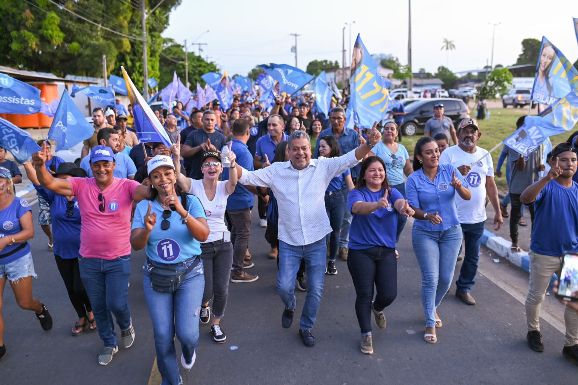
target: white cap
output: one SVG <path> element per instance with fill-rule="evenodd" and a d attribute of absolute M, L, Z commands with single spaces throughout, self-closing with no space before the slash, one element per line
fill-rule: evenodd
<path fill-rule="evenodd" d="M 150 159 L 147 164 L 147 173 L 150 175 L 153 171 L 159 167 L 163 167 L 164 166 L 169 167 L 174 169 L 175 168 L 172 160 L 171 157 L 164 155 L 156 155 L 156 156 Z"/>
<path fill-rule="evenodd" d="M 112 116 L 116 115 L 115 114 L 115 112 L 111 109 L 107 109 L 105 113 L 105 117 Z"/>

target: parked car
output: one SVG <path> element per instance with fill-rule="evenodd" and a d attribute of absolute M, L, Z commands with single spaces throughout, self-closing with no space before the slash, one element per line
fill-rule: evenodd
<path fill-rule="evenodd" d="M 473 87 L 462 87 L 457 90 L 457 92 L 456 97 L 461 98 L 472 98 L 476 96 L 477 92 L 477 90 Z"/>
<path fill-rule="evenodd" d="M 469 112 L 467 106 L 462 100 L 453 98 L 434 98 L 432 99 L 420 99 L 406 106 L 405 105 L 406 114 L 404 117 L 404 123 L 402 126 L 402 131 L 404 135 L 411 136 L 422 133 L 426 122 L 433 117 L 434 104 L 441 103 L 444 105 L 444 114 L 450 118 L 457 127 L 459 120 L 467 116 Z"/>
<path fill-rule="evenodd" d="M 502 102 L 503 108 L 507 108 L 510 104 L 513 108 L 526 106 L 531 103 L 530 95 L 531 97 L 531 91 L 528 89 L 512 89 L 502 96 Z M 534 104 L 531 105 L 534 107 Z"/>

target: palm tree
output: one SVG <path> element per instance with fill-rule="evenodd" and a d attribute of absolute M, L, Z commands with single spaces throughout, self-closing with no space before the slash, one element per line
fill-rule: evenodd
<path fill-rule="evenodd" d="M 455 50 L 455 45 L 453 41 L 446 38 L 443 39 L 443 44 L 441 48 L 441 50 L 446 50 L 446 67 L 449 68 L 449 53 L 451 50 Z"/>

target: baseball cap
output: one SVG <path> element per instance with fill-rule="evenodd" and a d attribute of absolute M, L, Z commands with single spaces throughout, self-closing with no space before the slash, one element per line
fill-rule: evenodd
<path fill-rule="evenodd" d="M 173 169 L 175 168 L 172 160 L 171 157 L 164 155 L 156 155 L 147 162 L 147 172 L 149 175 L 156 169 L 160 167 L 169 167 Z"/>
<path fill-rule="evenodd" d="M 201 157 L 201 163 L 205 161 L 208 158 L 213 157 L 220 160 L 221 158 L 220 152 L 214 151 L 206 151 L 208 152 L 204 152 Z"/>
<path fill-rule="evenodd" d="M 552 151 L 550 155 L 550 159 L 552 159 L 556 157 L 560 154 L 568 151 L 578 153 L 578 149 L 571 144 L 567 142 L 563 142 L 563 143 L 558 144 Z"/>
<path fill-rule="evenodd" d="M 107 109 L 105 113 L 105 117 L 112 116 L 116 115 L 115 114 L 113 110 L 111 109 Z"/>
<path fill-rule="evenodd" d="M 128 119 L 126 115 L 124 113 L 120 113 L 116 118 L 116 120 L 122 120 L 122 119 L 126 120 Z"/>
<path fill-rule="evenodd" d="M 474 119 L 470 118 L 465 118 L 461 120 L 458 126 L 458 131 L 462 129 L 462 128 L 471 127 L 475 128 L 475 129 L 479 130 L 479 127 L 477 123 Z"/>
<path fill-rule="evenodd" d="M 87 175 L 86 171 L 83 169 L 79 167 L 74 163 L 70 162 L 64 162 L 59 165 L 56 171 L 56 175 L 68 175 L 72 177 L 86 177 Z"/>
<path fill-rule="evenodd" d="M 3 167 L 0 167 L 0 178 L 11 179 L 12 177 L 11 172 L 7 169 Z"/>
<path fill-rule="evenodd" d="M 444 104 L 439 102 L 434 104 L 434 108 L 444 108 Z"/>
<path fill-rule="evenodd" d="M 94 163 L 100 161 L 114 161 L 114 155 L 113 151 L 110 147 L 101 145 L 99 145 L 92 148 L 90 154 L 90 163 Z"/>

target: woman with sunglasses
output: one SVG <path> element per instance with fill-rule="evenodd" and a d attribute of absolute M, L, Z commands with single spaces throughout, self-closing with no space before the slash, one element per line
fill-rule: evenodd
<path fill-rule="evenodd" d="M 226 305 L 233 258 L 233 248 L 228 230 L 224 220 L 228 196 L 234 192 L 237 183 L 236 156 L 231 150 L 228 156 L 230 163 L 229 178 L 226 182 L 219 180 L 223 171 L 220 152 L 209 151 L 202 154 L 201 161 L 201 170 L 203 174 L 203 179 L 199 180 L 189 178 L 179 175 L 178 183 L 183 190 L 195 195 L 199 198 L 205 210 L 210 231 L 208 238 L 201 243 L 202 257 L 205 275 L 205 286 L 200 315 L 200 321 L 204 324 L 211 322 L 210 334 L 215 342 L 223 344 L 226 340 L 226 336 L 221 327 L 220 323 L 224 313 Z M 242 274 L 247 277 L 254 277 L 252 281 L 248 280 L 242 282 L 252 282 L 258 278 L 243 271 Z M 212 309 L 208 306 L 212 298 Z"/>
<path fill-rule="evenodd" d="M 207 239 L 209 231 L 203 207 L 197 198 L 191 195 L 183 194 L 176 184 L 177 176 L 172 158 L 165 155 L 158 155 L 149 160 L 147 164 L 152 191 L 149 200 L 144 200 L 138 203 L 134 215 L 130 240 L 132 246 L 136 251 L 145 248 L 147 260 L 144 266 L 143 283 L 144 293 L 153 325 L 158 368 L 162 378 L 162 384 L 178 385 L 182 383 L 180 376 L 174 342 L 175 333 L 181 344 L 181 363 L 184 369 L 190 370 L 195 362 L 199 336 L 198 315 L 204 284 L 203 265 L 200 258 L 201 251 L 199 242 Z"/>

